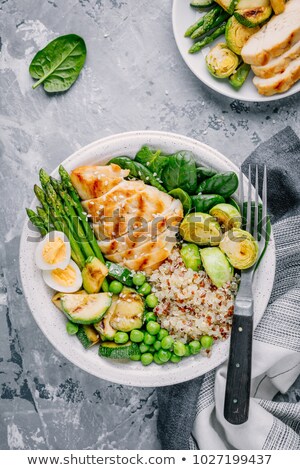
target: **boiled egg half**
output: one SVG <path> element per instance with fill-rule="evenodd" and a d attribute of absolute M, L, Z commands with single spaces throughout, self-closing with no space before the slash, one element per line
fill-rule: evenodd
<path fill-rule="evenodd" d="M 50 231 L 39 243 L 36 249 L 35 256 L 35 260 L 36 264 L 40 269 L 44 270 L 65 269 L 68 265 L 70 261 L 71 255 L 71 251 L 70 244 L 66 236 L 63 232 L 57 231 Z"/>
<path fill-rule="evenodd" d="M 82 285 L 82 276 L 80 270 L 77 265 L 73 260 L 69 260 L 68 265 L 64 269 L 58 268 L 51 270 L 44 270 L 42 274 L 45 282 L 48 286 L 57 291 L 65 293 L 72 293 L 78 291 Z"/>

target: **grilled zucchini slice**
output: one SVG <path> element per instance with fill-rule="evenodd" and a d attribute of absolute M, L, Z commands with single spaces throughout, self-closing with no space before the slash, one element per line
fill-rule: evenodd
<path fill-rule="evenodd" d="M 63 312 L 63 309 L 61 303 L 61 298 L 66 294 L 61 292 L 56 292 L 53 296 L 51 300 L 52 300 L 53 304 L 62 312 Z M 81 294 L 86 292 L 83 290 L 79 291 L 75 293 L 77 294 Z"/>
<path fill-rule="evenodd" d="M 108 273 L 108 269 L 105 264 L 101 262 L 98 258 L 91 256 L 86 261 L 85 267 L 83 268 L 82 273 L 83 286 L 86 292 L 90 294 L 97 293 L 100 291 L 103 282 Z"/>
<path fill-rule="evenodd" d="M 128 332 L 134 329 L 138 329 L 142 327 L 143 323 L 144 309 L 144 302 L 141 296 L 133 289 L 126 287 L 125 286 L 119 296 L 115 309 L 110 319 L 110 326 L 116 330 L 124 332 Z"/>
<path fill-rule="evenodd" d="M 88 349 L 99 342 L 100 340 L 99 335 L 93 327 L 88 325 L 80 325 L 78 331 L 76 335 L 79 340 L 85 349 Z"/>
<path fill-rule="evenodd" d="M 242 10 L 236 10 L 234 13 L 235 18 L 242 24 L 247 27 L 252 28 L 263 25 L 271 16 L 273 11 L 270 5 L 265 7 L 261 7 L 253 8 Z"/>
<path fill-rule="evenodd" d="M 239 0 L 215 0 L 215 2 L 219 4 L 222 8 L 230 14 L 233 14 L 235 8 Z"/>
<path fill-rule="evenodd" d="M 97 294 L 89 294 L 85 293 L 77 294 L 64 294 L 61 298 L 61 303 L 63 311 L 66 315 L 73 323 L 86 324 L 91 324 L 99 322 L 112 303 L 112 294 L 104 292 Z"/>
<path fill-rule="evenodd" d="M 112 341 L 117 331 L 110 324 L 110 320 L 115 310 L 117 303 L 119 297 L 117 295 L 113 295 L 112 300 L 111 306 L 109 308 L 106 312 L 104 316 L 100 321 L 100 322 L 94 324 L 94 328 L 100 333 L 101 337 L 101 339 L 106 340 Z"/>
<path fill-rule="evenodd" d="M 107 341 L 100 344 L 99 349 L 99 355 L 103 357 L 114 359 L 128 359 L 132 356 L 140 354 L 139 348 L 136 343 L 128 342 L 122 345 Z"/>

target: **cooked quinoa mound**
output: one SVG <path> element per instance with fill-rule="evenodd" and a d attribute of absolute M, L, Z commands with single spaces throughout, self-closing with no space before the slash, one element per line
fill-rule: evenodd
<path fill-rule="evenodd" d="M 214 340 L 225 340 L 230 334 L 234 304 L 234 296 L 229 282 L 220 288 L 214 286 L 204 271 L 196 272 L 185 267 L 179 252 L 179 248 L 175 247 L 169 258 L 156 270 L 150 275 L 150 281 L 153 287 L 153 291 L 159 299 L 159 303 L 155 310 L 162 327 L 167 329 L 172 336 L 185 342 L 199 338 L 203 335 L 213 336 Z"/>

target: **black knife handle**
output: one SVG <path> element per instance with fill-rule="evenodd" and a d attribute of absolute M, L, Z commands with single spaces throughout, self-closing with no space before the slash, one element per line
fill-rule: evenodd
<path fill-rule="evenodd" d="M 248 418 L 250 393 L 251 377 L 252 347 L 253 316 L 247 316 L 235 314 L 233 318 L 227 376 L 224 409 L 224 417 L 229 423 L 237 425 L 246 422 Z"/>

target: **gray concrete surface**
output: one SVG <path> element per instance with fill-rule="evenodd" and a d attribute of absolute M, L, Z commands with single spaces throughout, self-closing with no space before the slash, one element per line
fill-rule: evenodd
<path fill-rule="evenodd" d="M 32 199 L 32 186 L 37 180 L 37 173 L 40 167 L 51 170 L 72 152 L 93 140 L 119 132 L 141 129 L 152 129 L 178 132 L 198 139 L 218 149 L 235 162 L 240 163 L 258 144 L 289 124 L 296 132 L 300 132 L 299 95 L 282 101 L 268 104 L 246 104 L 216 95 L 199 82 L 185 66 L 174 43 L 171 21 L 171 0 L 39 0 L 0 0 L 0 47 L 1 197 L 1 254 L 0 379 L 1 385 L 0 420 L 0 449 L 157 449 L 156 426 L 157 407 L 155 390 L 124 387 L 99 380 L 76 368 L 55 351 L 36 326 L 23 296 L 18 274 L 18 256 L 20 232 L 25 218 L 24 209 Z M 73 32 L 85 37 L 88 50 L 87 63 L 77 83 L 66 93 L 49 97 L 41 87 L 33 91 L 28 66 L 36 51 L 57 36 Z M 286 396 L 278 399 L 300 400 L 300 383 Z"/>

